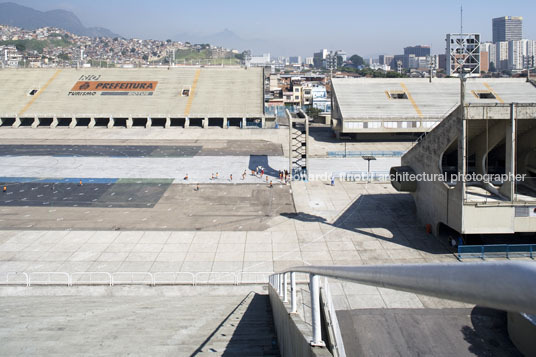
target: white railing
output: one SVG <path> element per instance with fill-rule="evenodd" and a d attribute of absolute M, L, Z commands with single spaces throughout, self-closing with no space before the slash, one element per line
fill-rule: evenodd
<path fill-rule="evenodd" d="M 79 285 L 105 285 L 109 286 L 122 285 L 148 285 L 152 286 L 163 285 L 189 285 L 193 286 L 202 285 L 243 285 L 266 284 L 273 272 L 210 272 L 112 272 L 75 272 L 71 273 L 65 272 L 9 272 L 3 273 L 4 279 L 0 281 L 0 285 L 23 285 L 27 286 L 38 285 L 64 285 L 68 286 Z"/>

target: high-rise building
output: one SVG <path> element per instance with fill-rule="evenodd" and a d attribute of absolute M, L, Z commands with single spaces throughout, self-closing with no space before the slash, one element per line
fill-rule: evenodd
<path fill-rule="evenodd" d="M 321 52 L 314 53 L 313 58 L 313 63 L 315 68 L 321 68 L 325 66 L 325 61 L 328 56 L 329 52 L 327 49 L 323 49 L 319 51 Z"/>
<path fill-rule="evenodd" d="M 509 43 L 505 41 L 503 41 L 495 43 L 495 55 L 496 61 L 495 59 L 495 64 L 497 71 L 501 71 L 509 69 L 508 68 L 508 63 Z"/>
<path fill-rule="evenodd" d="M 447 34 L 446 39 L 446 74 L 449 76 L 460 76 L 460 67 L 461 65 L 466 76 L 473 77 L 480 76 L 480 34 L 471 33 L 473 34 Z"/>
<path fill-rule="evenodd" d="M 492 44 L 488 47 L 489 55 L 489 71 L 494 72 L 498 71 L 497 70 L 497 63 L 496 44 Z"/>
<path fill-rule="evenodd" d="M 525 39 L 518 41 L 508 41 L 508 69 L 512 71 L 521 71 L 526 69 L 530 67 L 534 67 L 535 47 L 535 41 Z"/>
<path fill-rule="evenodd" d="M 379 56 L 378 60 L 380 65 L 385 65 L 390 66 L 394 56 L 392 55 L 379 55 Z"/>
<path fill-rule="evenodd" d="M 292 56 L 290 57 L 289 58 L 289 63 L 292 64 L 301 64 L 302 62 L 301 56 Z"/>
<path fill-rule="evenodd" d="M 492 18 L 493 43 L 508 41 L 514 41 L 522 39 L 522 17 L 508 16 L 502 16 L 504 17 Z"/>
<path fill-rule="evenodd" d="M 495 47 L 493 43 L 491 42 L 484 42 L 486 43 L 481 43 L 481 72 L 489 72 L 491 62 L 495 62 L 493 61 L 491 56 L 492 54 L 492 47 Z M 495 54 L 495 52 L 493 49 L 493 54 Z"/>
<path fill-rule="evenodd" d="M 431 50 L 430 46 L 426 45 L 418 45 L 414 46 L 404 47 L 404 56 L 413 55 L 416 57 L 423 57 L 430 56 L 430 50 Z"/>

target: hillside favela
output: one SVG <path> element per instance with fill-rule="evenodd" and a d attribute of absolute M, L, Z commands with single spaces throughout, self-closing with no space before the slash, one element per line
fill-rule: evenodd
<path fill-rule="evenodd" d="M 285 357 L 422 356 L 536 356 L 536 16 L 536 5 L 522 0 L 437 3 L 412 0 L 402 5 L 384 1 L 364 3 L 342 1 L 200 2 L 55 1 L 16 0 L 0 4 L 0 356 L 281 356 Z"/>

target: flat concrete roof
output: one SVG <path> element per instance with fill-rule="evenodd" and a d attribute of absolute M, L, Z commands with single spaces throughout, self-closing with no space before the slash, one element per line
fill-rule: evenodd
<path fill-rule="evenodd" d="M 342 117 L 346 120 L 375 119 L 431 119 L 440 120 L 460 104 L 460 80 L 455 78 L 433 79 L 431 84 L 428 79 L 398 78 L 389 79 L 359 78 L 333 78 L 333 87 Z M 536 102 L 536 87 L 522 79 L 504 79 L 477 78 L 466 80 L 466 103 L 507 103 L 511 102 L 524 103 Z M 481 99 L 477 97 L 479 92 L 491 92 L 496 99 Z M 391 99 L 389 93 L 407 93 L 407 99 Z"/>
<path fill-rule="evenodd" d="M 137 117 L 259 117 L 263 115 L 263 87 L 262 68 L 207 68 L 185 67 L 187 68 L 115 69 L 90 68 L 86 69 L 40 69 L 0 70 L 0 112 L 1 117 L 53 117 L 109 117 L 122 118 L 130 116 Z M 190 96 L 182 96 L 183 89 L 190 89 Z M 31 96 L 31 90 L 38 90 Z"/>

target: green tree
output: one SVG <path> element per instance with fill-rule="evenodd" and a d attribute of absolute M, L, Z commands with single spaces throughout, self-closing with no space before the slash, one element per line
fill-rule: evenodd
<path fill-rule="evenodd" d="M 364 65 L 364 61 L 362 57 L 356 54 L 355 54 L 351 56 L 349 60 L 356 66 L 360 66 Z"/>
<path fill-rule="evenodd" d="M 15 46 L 17 50 L 18 51 L 20 52 L 24 52 L 26 49 L 26 45 L 23 43 L 17 43 Z"/>
<path fill-rule="evenodd" d="M 322 111 L 320 109 L 312 107 L 308 107 L 306 111 L 306 114 L 310 117 L 314 119 L 318 119 Z"/>

